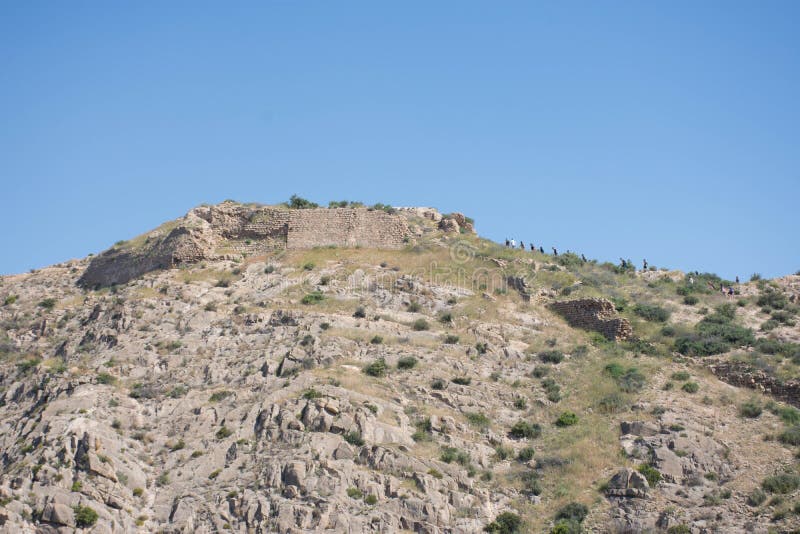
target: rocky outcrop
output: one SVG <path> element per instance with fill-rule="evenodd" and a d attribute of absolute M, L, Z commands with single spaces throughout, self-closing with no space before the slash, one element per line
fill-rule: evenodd
<path fill-rule="evenodd" d="M 607 487 L 606 494 L 610 497 L 641 498 L 646 498 L 650 489 L 647 479 L 641 473 L 629 468 L 624 468 L 612 477 L 609 482 Z"/>
<path fill-rule="evenodd" d="M 618 317 L 613 304 L 605 298 L 589 298 L 554 302 L 549 307 L 565 318 L 571 326 L 588 330 L 597 331 L 610 340 L 620 340 L 629 338 L 632 334 L 632 329 L 628 319 Z"/>

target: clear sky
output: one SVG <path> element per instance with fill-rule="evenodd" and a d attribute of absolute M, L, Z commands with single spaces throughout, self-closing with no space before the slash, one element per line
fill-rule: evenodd
<path fill-rule="evenodd" d="M 195 205 L 227 199 L 275 204 L 295 193 L 319 202 L 340 199 L 408 205 L 429 205 L 474 216 L 480 234 L 499 241 L 509 237 L 616 262 L 620 256 L 661 266 L 715 272 L 725 277 L 780 276 L 800 270 L 798 202 L 800 191 L 800 1 L 681 1 L 513 2 L 466 1 L 94 2 L 0 2 L 0 273 L 21 272 L 101 250 L 179 216 Z"/>

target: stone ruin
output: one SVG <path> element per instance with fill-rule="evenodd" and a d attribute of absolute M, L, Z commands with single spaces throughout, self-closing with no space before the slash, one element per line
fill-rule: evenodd
<path fill-rule="evenodd" d="M 588 298 L 553 302 L 549 307 L 564 317 L 570 326 L 598 332 L 610 340 L 623 340 L 632 336 L 632 327 L 627 319 L 619 317 L 612 302 L 602 298 Z"/>
<path fill-rule="evenodd" d="M 384 210 L 361 207 L 335 208 L 291 209 L 284 206 L 261 206 L 224 202 L 220 205 L 195 207 L 185 216 L 129 243 L 113 247 L 94 258 L 78 282 L 83 287 L 93 287 L 123 284 L 148 272 L 206 260 L 240 258 L 244 255 L 256 255 L 279 249 L 309 249 L 318 247 L 400 249 L 415 236 L 413 220 L 428 220 L 444 231 L 474 231 L 471 221 L 459 213 L 444 216 L 432 208 L 395 208 Z"/>

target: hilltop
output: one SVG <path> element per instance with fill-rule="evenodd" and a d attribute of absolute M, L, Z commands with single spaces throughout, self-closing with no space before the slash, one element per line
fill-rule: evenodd
<path fill-rule="evenodd" d="M 198 208 L 139 237 L 120 242 L 99 255 L 0 279 L 0 532 L 410 532 L 439 533 L 508 532 L 788 532 L 800 528 L 800 482 L 796 454 L 800 439 L 800 329 L 797 325 L 800 275 L 736 284 L 713 275 L 598 263 L 571 253 L 556 256 L 506 247 L 478 237 L 470 218 L 435 210 L 340 202 L 324 209 L 295 197 L 287 205 L 267 206 L 230 202 Z M 722 295 L 720 286 L 735 288 L 734 295 Z"/>

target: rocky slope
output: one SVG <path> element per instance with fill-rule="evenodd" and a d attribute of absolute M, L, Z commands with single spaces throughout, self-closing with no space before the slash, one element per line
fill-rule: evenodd
<path fill-rule="evenodd" d="M 732 299 L 707 286 L 725 282 L 712 276 L 654 270 L 638 272 L 611 265 L 509 249 L 475 237 L 463 215 L 444 217 L 431 210 L 409 210 L 400 215 L 407 230 L 400 248 L 293 247 L 238 230 L 225 232 L 205 218 L 206 251 L 177 263 L 169 240 L 188 232 L 185 218 L 103 254 L 0 280 L 0 532 L 427 532 L 432 533 L 513 532 L 786 532 L 800 528 L 796 447 L 800 442 L 798 399 L 792 386 L 800 359 L 795 318 L 800 276 L 741 284 Z M 588 298 L 609 317 L 611 301 L 627 339 L 611 340 L 558 313 L 558 301 Z M 131 273 L 124 285 L 85 284 L 91 270 Z M 252 222 L 252 208 L 231 204 L 197 209 L 242 214 Z"/>

